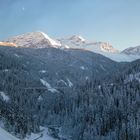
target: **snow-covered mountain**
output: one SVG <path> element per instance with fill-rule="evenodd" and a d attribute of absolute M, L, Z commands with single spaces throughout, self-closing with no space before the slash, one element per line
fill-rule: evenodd
<path fill-rule="evenodd" d="M 66 45 L 64 46 L 69 46 L 69 48 L 79 48 L 89 50 L 95 52 L 108 52 L 113 53 L 118 52 L 118 50 L 112 47 L 113 46 L 106 42 L 92 42 L 88 41 L 81 36 L 77 36 L 75 35 L 71 37 L 66 39 L 60 39 L 61 44 Z"/>
<path fill-rule="evenodd" d="M 54 47 L 56 48 L 61 46 L 61 44 L 59 43 L 60 42 L 51 38 L 46 34 L 42 32 L 30 32 L 32 33 L 28 33 L 21 35 L 13 37 L 10 38 L 5 41 L 10 42 L 12 42 L 18 46 L 16 47 L 22 47 L 29 48 L 27 47 L 39 48 L 50 47 Z"/>
<path fill-rule="evenodd" d="M 62 46 L 64 46 L 66 48 L 78 48 L 91 51 L 97 53 L 98 53 L 107 57 L 115 61 L 119 62 L 126 61 L 124 62 L 129 62 L 140 58 L 140 56 L 137 56 L 134 54 L 129 55 L 125 53 L 122 53 L 107 42 L 96 41 L 92 42 L 94 41 L 89 41 L 80 36 L 77 36 L 75 35 L 69 38 L 67 38 L 59 39 L 60 43 L 61 41 Z"/>
<path fill-rule="evenodd" d="M 124 119 L 124 115 L 130 117 L 128 120 L 128 124 L 132 124 L 131 133 L 128 131 L 130 135 L 134 132 L 134 137 L 136 133 L 132 128 L 137 128 L 137 124 L 133 123 L 136 117 L 139 112 L 139 108 L 138 104 L 140 87 L 139 88 L 140 70 L 140 60 L 136 60 L 135 62 L 125 63 L 120 63 L 110 60 L 113 59 L 124 61 L 132 60 L 130 56 L 119 52 L 113 48 L 108 43 L 96 42 L 95 43 L 89 42 L 80 36 L 74 36 L 66 40 L 58 41 L 52 39 L 42 32 L 34 32 L 15 37 L 8 39 L 11 42 L 15 43 L 17 47 L 3 46 L 0 47 L 0 112 L 0 121 L 3 122 L 5 130 L 0 128 L 0 140 L 17 140 L 5 131 L 6 130 L 18 136 L 22 136 L 27 140 L 53 140 L 52 136 L 61 140 L 61 138 L 57 136 L 63 136 L 69 139 L 77 140 L 80 139 L 82 134 L 83 140 L 92 139 L 103 137 L 109 136 L 114 138 L 118 135 L 118 131 L 122 125 L 126 123 Z M 125 132 L 126 127 L 122 127 L 120 132 Z M 103 117 L 104 123 L 103 123 L 98 120 Z M 96 131 L 99 129 L 100 133 L 105 132 L 101 135 Z M 47 128 L 40 129 L 40 125 Z M 112 120 L 122 120 L 120 121 L 112 122 Z M 84 126 L 86 131 L 83 133 L 83 127 Z M 118 109 L 121 108 L 118 116 Z M 137 133 L 139 140 L 139 130 Z M 128 97 L 130 98 L 130 102 L 128 102 Z M 100 128 L 99 125 L 105 125 Z M 128 108 L 126 113 L 126 107 Z"/>
<path fill-rule="evenodd" d="M 42 48 L 50 46 L 52 47 L 61 48 L 77 48 L 89 50 L 95 52 L 106 52 L 113 53 L 118 52 L 118 50 L 112 47 L 113 46 L 108 43 L 104 42 L 90 42 L 86 40 L 82 37 L 81 36 L 77 36 L 75 35 L 67 39 L 63 39 L 57 40 L 51 38 L 46 34 L 42 32 L 30 32 L 32 33 L 28 33 L 21 35 L 13 37 L 10 38 L 5 41 L 10 42 L 12 42 L 18 46 L 16 47 L 29 47 Z"/>
<path fill-rule="evenodd" d="M 9 44 L 10 43 L 12 42 L 16 47 L 33 48 L 47 48 L 49 47 L 63 49 L 77 49 L 86 50 L 103 55 L 115 61 L 120 62 L 124 61 L 127 62 L 135 60 L 140 58 L 140 55 L 136 55 L 136 54 L 140 54 L 140 47 L 138 47 L 131 49 L 130 48 L 125 50 L 122 53 L 107 42 L 95 41 L 89 41 L 85 39 L 81 36 L 74 35 L 68 38 L 56 39 L 58 40 L 50 38 L 48 35 L 42 32 L 30 32 L 32 33 L 28 33 L 10 38 L 6 40 Z"/>
<path fill-rule="evenodd" d="M 54 138 L 53 138 L 50 136 L 49 135 L 48 129 L 46 128 L 40 128 L 43 130 L 41 132 L 36 134 L 32 133 L 31 135 L 26 137 L 27 138 L 21 139 L 24 140 L 58 140 Z M 0 140 L 22 140 L 17 138 L 16 137 L 9 133 L 5 130 L 0 127 Z"/>
<path fill-rule="evenodd" d="M 130 47 L 122 51 L 122 53 L 129 55 L 135 55 L 140 56 L 140 46 L 135 46 L 137 47 Z"/>

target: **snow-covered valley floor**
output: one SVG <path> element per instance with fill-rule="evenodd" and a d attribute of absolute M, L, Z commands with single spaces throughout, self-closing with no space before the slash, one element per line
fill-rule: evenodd
<path fill-rule="evenodd" d="M 4 130 L 5 129 L 0 128 L 0 140 L 20 140 L 15 137 L 11 135 L 11 134 Z"/>
<path fill-rule="evenodd" d="M 47 128 L 41 128 L 42 131 L 41 132 L 37 134 L 33 134 L 33 133 L 29 136 L 28 136 L 24 139 L 23 140 L 58 140 L 54 138 L 53 139 L 50 135 L 49 137 L 48 130 Z M 6 131 L 4 129 L 0 128 L 0 140 L 20 140 L 22 139 L 19 139 L 12 135 Z"/>

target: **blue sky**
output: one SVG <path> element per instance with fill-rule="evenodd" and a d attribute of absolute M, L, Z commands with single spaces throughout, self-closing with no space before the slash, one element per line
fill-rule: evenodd
<path fill-rule="evenodd" d="M 73 35 L 73 34 L 80 35 L 87 39 L 96 41 L 105 41 L 109 42 L 115 47 L 119 49 L 123 49 L 127 47 L 140 45 L 140 28 L 139 30 L 140 22 L 140 0 L 0 0 L 0 39 L 6 38 L 10 36 L 16 35 L 27 32 L 35 31 L 39 31 L 39 30 L 43 31 L 52 37 L 56 38 L 67 37 Z"/>

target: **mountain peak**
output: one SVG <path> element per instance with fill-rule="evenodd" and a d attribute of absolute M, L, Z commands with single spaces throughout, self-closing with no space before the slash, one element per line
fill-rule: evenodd
<path fill-rule="evenodd" d="M 69 38 L 69 39 L 73 41 L 85 43 L 86 40 L 81 36 L 79 35 L 73 35 L 73 36 Z"/>
<path fill-rule="evenodd" d="M 10 38 L 5 41 L 10 42 L 12 42 L 16 44 L 16 45 L 20 47 L 24 47 L 28 48 L 29 47 L 42 48 L 50 46 L 53 47 L 58 47 L 62 45 L 58 42 L 58 41 L 51 38 L 46 34 L 43 32 L 37 31 L 39 32 L 31 32 L 24 34 L 13 37 Z"/>
<path fill-rule="evenodd" d="M 86 40 L 82 37 L 81 36 L 73 35 L 73 36 L 67 39 L 63 39 L 59 40 L 62 42 L 60 43 L 66 46 L 69 46 L 69 48 L 79 48 L 84 49 L 95 52 L 100 53 L 102 52 L 115 53 L 119 51 L 116 49 L 111 45 L 107 42 L 98 42 L 100 41 L 96 42 L 98 41 L 93 42 Z"/>

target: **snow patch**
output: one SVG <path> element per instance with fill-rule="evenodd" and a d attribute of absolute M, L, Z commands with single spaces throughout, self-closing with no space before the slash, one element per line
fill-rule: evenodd
<path fill-rule="evenodd" d="M 140 58 L 140 56 L 134 55 L 127 55 L 119 52 L 115 53 L 101 52 L 96 52 L 102 55 L 107 57 L 108 58 L 109 58 L 114 61 L 119 62 L 131 62 L 135 60 Z"/>
<path fill-rule="evenodd" d="M 67 45 L 65 45 L 65 48 L 69 49 L 70 47 Z"/>
<path fill-rule="evenodd" d="M 85 70 L 85 67 L 83 66 L 81 66 L 80 69 Z"/>
<path fill-rule="evenodd" d="M 13 55 L 17 57 L 17 58 L 22 57 L 17 54 L 15 54 Z"/>
<path fill-rule="evenodd" d="M 61 46 L 60 42 L 58 41 L 56 41 L 52 39 L 46 34 L 42 32 L 40 32 L 49 42 L 51 45 L 56 46 Z"/>
<path fill-rule="evenodd" d="M 7 69 L 2 70 L 5 72 L 6 72 L 10 71 Z"/>
<path fill-rule="evenodd" d="M 81 36 L 76 36 L 83 42 L 85 42 L 85 39 Z"/>
<path fill-rule="evenodd" d="M 53 93 L 58 92 L 55 88 L 52 88 L 50 84 L 46 81 L 42 79 L 40 79 L 40 81 L 43 85 L 47 87 L 48 91 L 49 91 Z"/>
<path fill-rule="evenodd" d="M 63 83 L 66 85 L 68 84 L 63 80 L 62 79 L 58 81 L 58 83 L 62 82 Z"/>
<path fill-rule="evenodd" d="M 11 133 L 6 132 L 4 129 L 0 128 L 0 140 L 20 140 L 18 139 L 10 134 Z"/>
<path fill-rule="evenodd" d="M 89 78 L 87 75 L 85 79 L 88 80 Z"/>
<path fill-rule="evenodd" d="M 73 85 L 73 83 L 67 78 L 68 83 L 69 87 L 72 87 Z"/>
<path fill-rule="evenodd" d="M 31 133 L 31 135 L 26 137 L 24 140 L 56 140 L 56 139 L 51 137 L 49 134 L 48 128 L 45 128 L 41 127 L 40 130 L 41 128 L 41 132 L 36 134 L 35 133 Z"/>
<path fill-rule="evenodd" d="M 69 39 L 75 42 L 85 42 L 85 40 L 82 36 L 78 35 L 80 36 L 75 35 L 73 36 Z"/>
<path fill-rule="evenodd" d="M 98 89 L 101 89 L 101 85 L 98 85 Z"/>
<path fill-rule="evenodd" d="M 46 73 L 46 70 L 41 70 L 38 72 L 42 73 Z"/>
<path fill-rule="evenodd" d="M 38 97 L 38 101 L 41 102 L 43 99 L 41 95 Z"/>
<path fill-rule="evenodd" d="M 9 95 L 8 97 L 3 91 L 0 91 L 0 94 L 4 101 L 7 102 L 8 102 L 10 98 L 9 99 Z"/>

